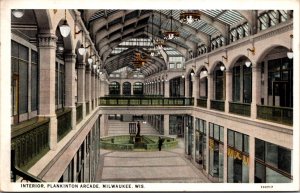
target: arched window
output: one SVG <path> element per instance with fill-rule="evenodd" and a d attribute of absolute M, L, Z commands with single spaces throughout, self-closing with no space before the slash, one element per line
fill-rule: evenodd
<path fill-rule="evenodd" d="M 124 82 L 123 85 L 123 95 L 131 95 L 131 83 L 129 82 Z"/>
<path fill-rule="evenodd" d="M 133 94 L 136 95 L 143 95 L 143 83 L 139 82 L 135 82 L 137 83 L 134 83 L 133 88 Z"/>
<path fill-rule="evenodd" d="M 120 95 L 120 84 L 117 82 L 113 82 L 109 84 L 109 95 Z"/>

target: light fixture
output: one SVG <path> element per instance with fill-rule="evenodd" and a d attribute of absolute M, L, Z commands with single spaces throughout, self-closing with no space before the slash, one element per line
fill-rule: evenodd
<path fill-rule="evenodd" d="M 255 54 L 255 47 L 251 48 L 253 49 L 247 48 L 248 53 L 250 51 L 254 56 Z"/>
<path fill-rule="evenodd" d="M 91 64 L 92 64 L 93 60 L 91 57 L 89 58 L 88 59 L 88 63 Z"/>
<path fill-rule="evenodd" d="M 202 71 L 203 75 L 207 75 L 208 71 L 207 73 L 207 70 L 204 70 Z"/>
<path fill-rule="evenodd" d="M 61 35 L 64 37 L 67 37 L 70 33 L 71 28 L 70 27 L 67 22 L 66 17 L 66 8 L 65 11 L 65 19 L 63 24 L 59 27 Z"/>
<path fill-rule="evenodd" d="M 247 48 L 247 57 L 248 57 L 245 62 L 246 67 L 250 67 L 252 63 L 251 62 L 249 59 L 249 50 L 254 56 L 255 52 L 255 48 L 253 45 L 252 48 L 253 49 Z"/>
<path fill-rule="evenodd" d="M 61 52 L 63 52 L 64 48 L 62 45 L 59 45 L 58 47 L 58 51 Z"/>
<path fill-rule="evenodd" d="M 90 64 L 91 65 L 93 61 L 93 58 L 92 57 L 95 56 L 95 54 L 91 55 L 88 59 L 88 64 Z M 90 49 L 91 50 L 91 49 Z M 90 52 L 91 52 L 91 51 Z"/>
<path fill-rule="evenodd" d="M 78 51 L 80 55 L 84 55 L 85 51 L 85 48 L 82 43 L 81 46 L 78 50 Z"/>
<path fill-rule="evenodd" d="M 21 18 L 24 14 L 24 10 L 22 9 L 14 9 L 13 8 L 12 13 L 14 16 L 14 17 L 19 18 Z"/>
<path fill-rule="evenodd" d="M 146 61 L 146 60 L 142 58 L 141 53 L 137 52 L 136 54 L 135 52 L 135 57 L 133 61 L 132 62 L 132 63 L 136 69 L 137 70 L 144 66 L 144 65 Z"/>
<path fill-rule="evenodd" d="M 158 50 L 162 50 L 164 48 L 165 44 L 164 40 L 156 40 L 156 47 Z"/>
<path fill-rule="evenodd" d="M 172 15 L 170 16 L 171 20 L 170 31 L 166 31 L 162 34 L 164 34 L 164 39 L 172 40 L 173 39 L 179 36 L 179 32 L 175 31 L 173 31 L 172 26 L 173 17 L 172 14 L 172 9 L 170 13 Z"/>
<path fill-rule="evenodd" d="M 183 80 L 185 77 L 183 73 L 181 77 L 182 77 Z"/>
<path fill-rule="evenodd" d="M 289 51 L 287 53 L 287 57 L 290 59 L 294 58 L 293 57 L 292 43 L 292 40 L 293 36 L 291 33 L 290 38 L 291 38 L 290 45 L 291 43 Z"/>
<path fill-rule="evenodd" d="M 200 11 L 196 10 L 188 10 L 188 11 L 180 13 L 179 20 L 181 21 L 179 22 L 191 24 L 192 23 L 196 21 L 199 21 L 200 19 L 200 15 L 201 17 Z"/>
<path fill-rule="evenodd" d="M 191 76 L 193 77 L 195 75 L 194 72 L 191 72 Z"/>
<path fill-rule="evenodd" d="M 96 64 L 93 64 L 93 68 L 94 70 L 98 67 L 97 66 Z"/>
<path fill-rule="evenodd" d="M 248 58 L 248 61 L 247 59 L 245 63 L 246 67 L 250 67 L 251 66 L 251 62 Z"/>
<path fill-rule="evenodd" d="M 224 71 L 225 70 L 225 66 L 223 65 L 221 65 L 220 68 L 221 71 Z"/>

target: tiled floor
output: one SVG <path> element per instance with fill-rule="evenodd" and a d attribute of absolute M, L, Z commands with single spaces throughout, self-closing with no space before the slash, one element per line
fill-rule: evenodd
<path fill-rule="evenodd" d="M 140 151 L 129 152 L 113 151 L 101 149 L 101 165 L 99 170 L 97 173 L 97 182 L 146 182 L 144 183 L 153 182 L 157 183 L 161 182 L 165 183 L 172 182 L 191 182 L 204 183 L 211 182 L 203 174 L 184 157 L 183 142 L 181 138 L 178 147 L 172 150 L 152 151 L 150 152 Z M 113 136 L 113 131 L 109 133 Z M 116 132 L 120 134 L 120 131 Z"/>

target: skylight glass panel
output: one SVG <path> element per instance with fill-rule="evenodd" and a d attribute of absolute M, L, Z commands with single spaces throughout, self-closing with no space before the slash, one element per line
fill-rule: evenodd
<path fill-rule="evenodd" d="M 218 31 L 213 27 L 209 25 L 207 25 L 201 29 L 201 31 L 210 35 L 212 35 L 216 33 L 218 33 Z"/>
<path fill-rule="evenodd" d="M 200 21 L 196 21 L 191 24 L 188 24 L 191 26 L 197 29 L 199 29 L 205 25 L 207 25 L 205 24 L 207 23 L 202 20 L 198 20 Z"/>
<path fill-rule="evenodd" d="M 97 11 L 92 17 L 91 17 L 89 21 L 92 21 L 99 18 L 104 17 L 104 11 L 102 10 Z"/>
<path fill-rule="evenodd" d="M 181 37 L 182 36 L 184 38 L 186 38 L 190 36 L 191 34 L 187 31 L 183 29 L 185 28 L 181 28 L 179 31 Z"/>
<path fill-rule="evenodd" d="M 223 11 L 221 10 L 201 10 L 202 12 L 212 17 L 215 17 Z"/>

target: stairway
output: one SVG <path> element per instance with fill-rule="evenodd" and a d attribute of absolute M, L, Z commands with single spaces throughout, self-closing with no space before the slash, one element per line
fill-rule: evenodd
<path fill-rule="evenodd" d="M 108 120 L 108 136 L 117 135 L 121 135 L 125 134 L 125 135 L 129 134 L 129 123 L 131 122 L 124 122 L 117 120 Z M 141 122 L 141 135 L 159 135 L 159 134 L 151 125 L 147 123 L 145 124 Z"/>

